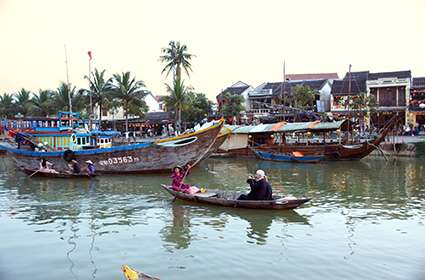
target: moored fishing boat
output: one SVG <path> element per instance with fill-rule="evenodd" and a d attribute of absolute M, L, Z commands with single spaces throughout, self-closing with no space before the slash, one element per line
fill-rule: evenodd
<path fill-rule="evenodd" d="M 136 173 L 144 173 L 167 172 L 173 167 L 177 165 L 193 164 L 206 155 L 212 147 L 219 132 L 223 124 L 223 120 L 212 123 L 210 126 L 192 133 L 182 135 L 175 137 L 147 142 L 117 146 L 113 146 L 108 148 L 98 148 L 77 150 L 53 151 L 37 151 L 22 149 L 9 145 L 3 145 L 2 148 L 6 150 L 9 156 L 20 170 L 36 170 L 39 166 L 40 161 L 44 158 L 53 164 L 53 168 L 61 174 L 69 172 L 68 162 L 74 159 L 81 164 L 88 160 L 92 161 L 96 167 L 96 174 L 115 173 L 113 174 Z"/>
<path fill-rule="evenodd" d="M 292 152 L 292 154 L 284 154 L 271 152 L 267 152 L 259 150 L 253 149 L 255 153 L 260 159 L 267 160 L 283 162 L 307 163 L 317 163 L 321 161 L 325 158 L 323 155 L 308 155 L 306 156 L 299 152 Z"/>
<path fill-rule="evenodd" d="M 282 197 L 274 196 L 274 200 L 237 200 L 240 194 L 239 192 L 226 192 L 218 190 L 209 190 L 206 192 L 200 192 L 193 194 L 189 194 L 173 190 L 170 186 L 162 185 L 160 186 L 177 199 L 194 202 L 214 205 L 226 207 L 261 209 L 268 209 L 283 210 L 294 209 L 310 200 L 310 198 Z"/>
<path fill-rule="evenodd" d="M 358 160 L 370 154 L 373 150 L 377 149 L 379 145 L 393 128 L 398 118 L 395 116 L 385 124 L 380 133 L 365 139 L 358 139 L 354 140 L 347 135 L 349 134 L 347 130 L 343 133 L 343 127 L 346 126 L 346 121 L 326 122 L 286 123 L 265 124 L 254 126 L 242 126 L 232 127 L 232 133 L 219 149 L 223 156 L 238 157 L 261 157 L 254 151 L 261 151 L 265 153 L 277 155 L 290 155 L 294 153 L 299 153 L 306 157 L 313 156 L 324 156 L 323 160 Z"/>
<path fill-rule="evenodd" d="M 216 139 L 213 145 L 209 151 L 204 157 L 205 160 L 207 158 L 216 152 L 224 142 L 230 135 L 231 134 L 231 130 L 225 127 L 221 127 L 223 128 L 220 131 L 220 132 L 216 138 Z"/>

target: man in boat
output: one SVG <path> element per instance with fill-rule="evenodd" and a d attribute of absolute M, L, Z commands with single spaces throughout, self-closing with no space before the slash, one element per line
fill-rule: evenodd
<path fill-rule="evenodd" d="M 272 188 L 270 184 L 268 182 L 264 171 L 262 170 L 257 170 L 255 176 L 255 177 L 250 176 L 247 180 L 247 182 L 250 186 L 251 190 L 248 194 L 243 194 L 239 196 L 238 200 L 272 200 Z"/>
<path fill-rule="evenodd" d="M 87 175 L 90 176 L 95 176 L 96 168 L 94 164 L 91 160 L 88 160 L 84 162 L 87 164 L 86 172 L 87 170 Z"/>
<path fill-rule="evenodd" d="M 188 174 L 191 167 L 188 163 L 186 166 L 182 167 L 183 166 L 178 166 L 174 167 L 173 172 L 171 176 L 172 180 L 172 183 L 171 188 L 176 191 L 186 192 L 190 189 L 190 185 L 184 183 L 185 178 Z"/>

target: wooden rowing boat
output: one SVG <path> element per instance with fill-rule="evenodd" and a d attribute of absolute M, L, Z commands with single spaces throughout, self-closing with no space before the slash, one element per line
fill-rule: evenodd
<path fill-rule="evenodd" d="M 65 151 L 61 151 L 43 152 L 26 150 L 4 145 L 0 146 L 8 151 L 8 155 L 19 169 L 26 170 L 37 170 L 41 159 L 44 158 L 54 165 L 54 169 L 60 173 L 65 173 L 69 170 L 68 163 L 72 158 L 81 164 L 90 159 L 95 164 L 97 175 L 111 173 L 115 174 L 138 173 L 149 173 L 168 172 L 177 165 L 191 164 L 196 163 L 207 154 L 214 144 L 215 140 L 223 125 L 224 120 L 222 119 L 209 127 L 192 133 L 186 134 L 171 138 L 157 140 L 157 141 L 117 146 L 110 148 L 103 148 L 73 151 L 69 150 Z"/>
<path fill-rule="evenodd" d="M 71 173 L 62 173 L 46 172 L 38 170 L 21 169 L 22 171 L 31 177 L 41 177 L 58 178 L 67 179 L 72 178 L 91 179 L 95 177 L 97 175 L 89 176 L 85 173 L 77 173 L 79 174 Z"/>
<path fill-rule="evenodd" d="M 159 278 L 153 277 L 151 276 L 138 271 L 132 268 L 127 265 L 123 265 L 122 268 L 123 273 L 127 280 L 160 280 Z"/>
<path fill-rule="evenodd" d="M 241 193 L 237 192 L 228 192 L 217 190 L 209 190 L 204 193 L 189 194 L 176 191 L 172 190 L 170 186 L 161 185 L 164 190 L 165 190 L 173 196 L 178 199 L 188 201 L 221 206 L 228 207 L 240 208 L 263 209 L 268 209 L 283 210 L 294 209 L 303 204 L 311 200 L 310 198 L 282 197 L 276 197 L 272 200 L 237 200 L 237 199 Z"/>
<path fill-rule="evenodd" d="M 268 160 L 282 162 L 306 163 L 317 163 L 321 161 L 325 158 L 323 155 L 303 155 L 285 154 L 272 152 L 268 152 L 254 149 L 253 150 L 259 159 Z"/>

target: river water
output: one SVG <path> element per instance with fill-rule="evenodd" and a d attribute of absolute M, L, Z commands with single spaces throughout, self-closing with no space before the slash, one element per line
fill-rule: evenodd
<path fill-rule="evenodd" d="M 280 211 L 231 209 L 172 201 L 171 197 L 159 188 L 159 184 L 169 182 L 168 175 L 105 176 L 90 180 L 77 180 L 29 178 L 16 170 L 6 158 L 0 158 L 0 280 L 30 279 L 34 280 L 67 279 L 124 279 L 120 269 L 121 265 L 127 264 L 139 270 L 166 280 L 191 279 L 339 279 L 425 279 L 425 160 L 409 159 L 387 162 L 380 158 L 369 157 L 361 161 L 324 163 L 312 165 L 275 163 L 250 160 L 208 159 L 193 170 L 187 182 L 201 186 L 229 190 L 246 190 L 245 178 L 259 168 L 266 171 L 275 193 L 310 196 L 312 201 L 293 211 Z"/>

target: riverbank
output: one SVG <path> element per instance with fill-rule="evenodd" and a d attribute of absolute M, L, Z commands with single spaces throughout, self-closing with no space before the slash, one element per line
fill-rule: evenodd
<path fill-rule="evenodd" d="M 373 151 L 371 155 L 377 156 L 394 157 L 425 157 L 425 136 L 421 135 L 422 136 L 398 136 L 392 137 L 394 136 L 387 137 L 386 141 L 380 144 L 380 149 Z"/>

